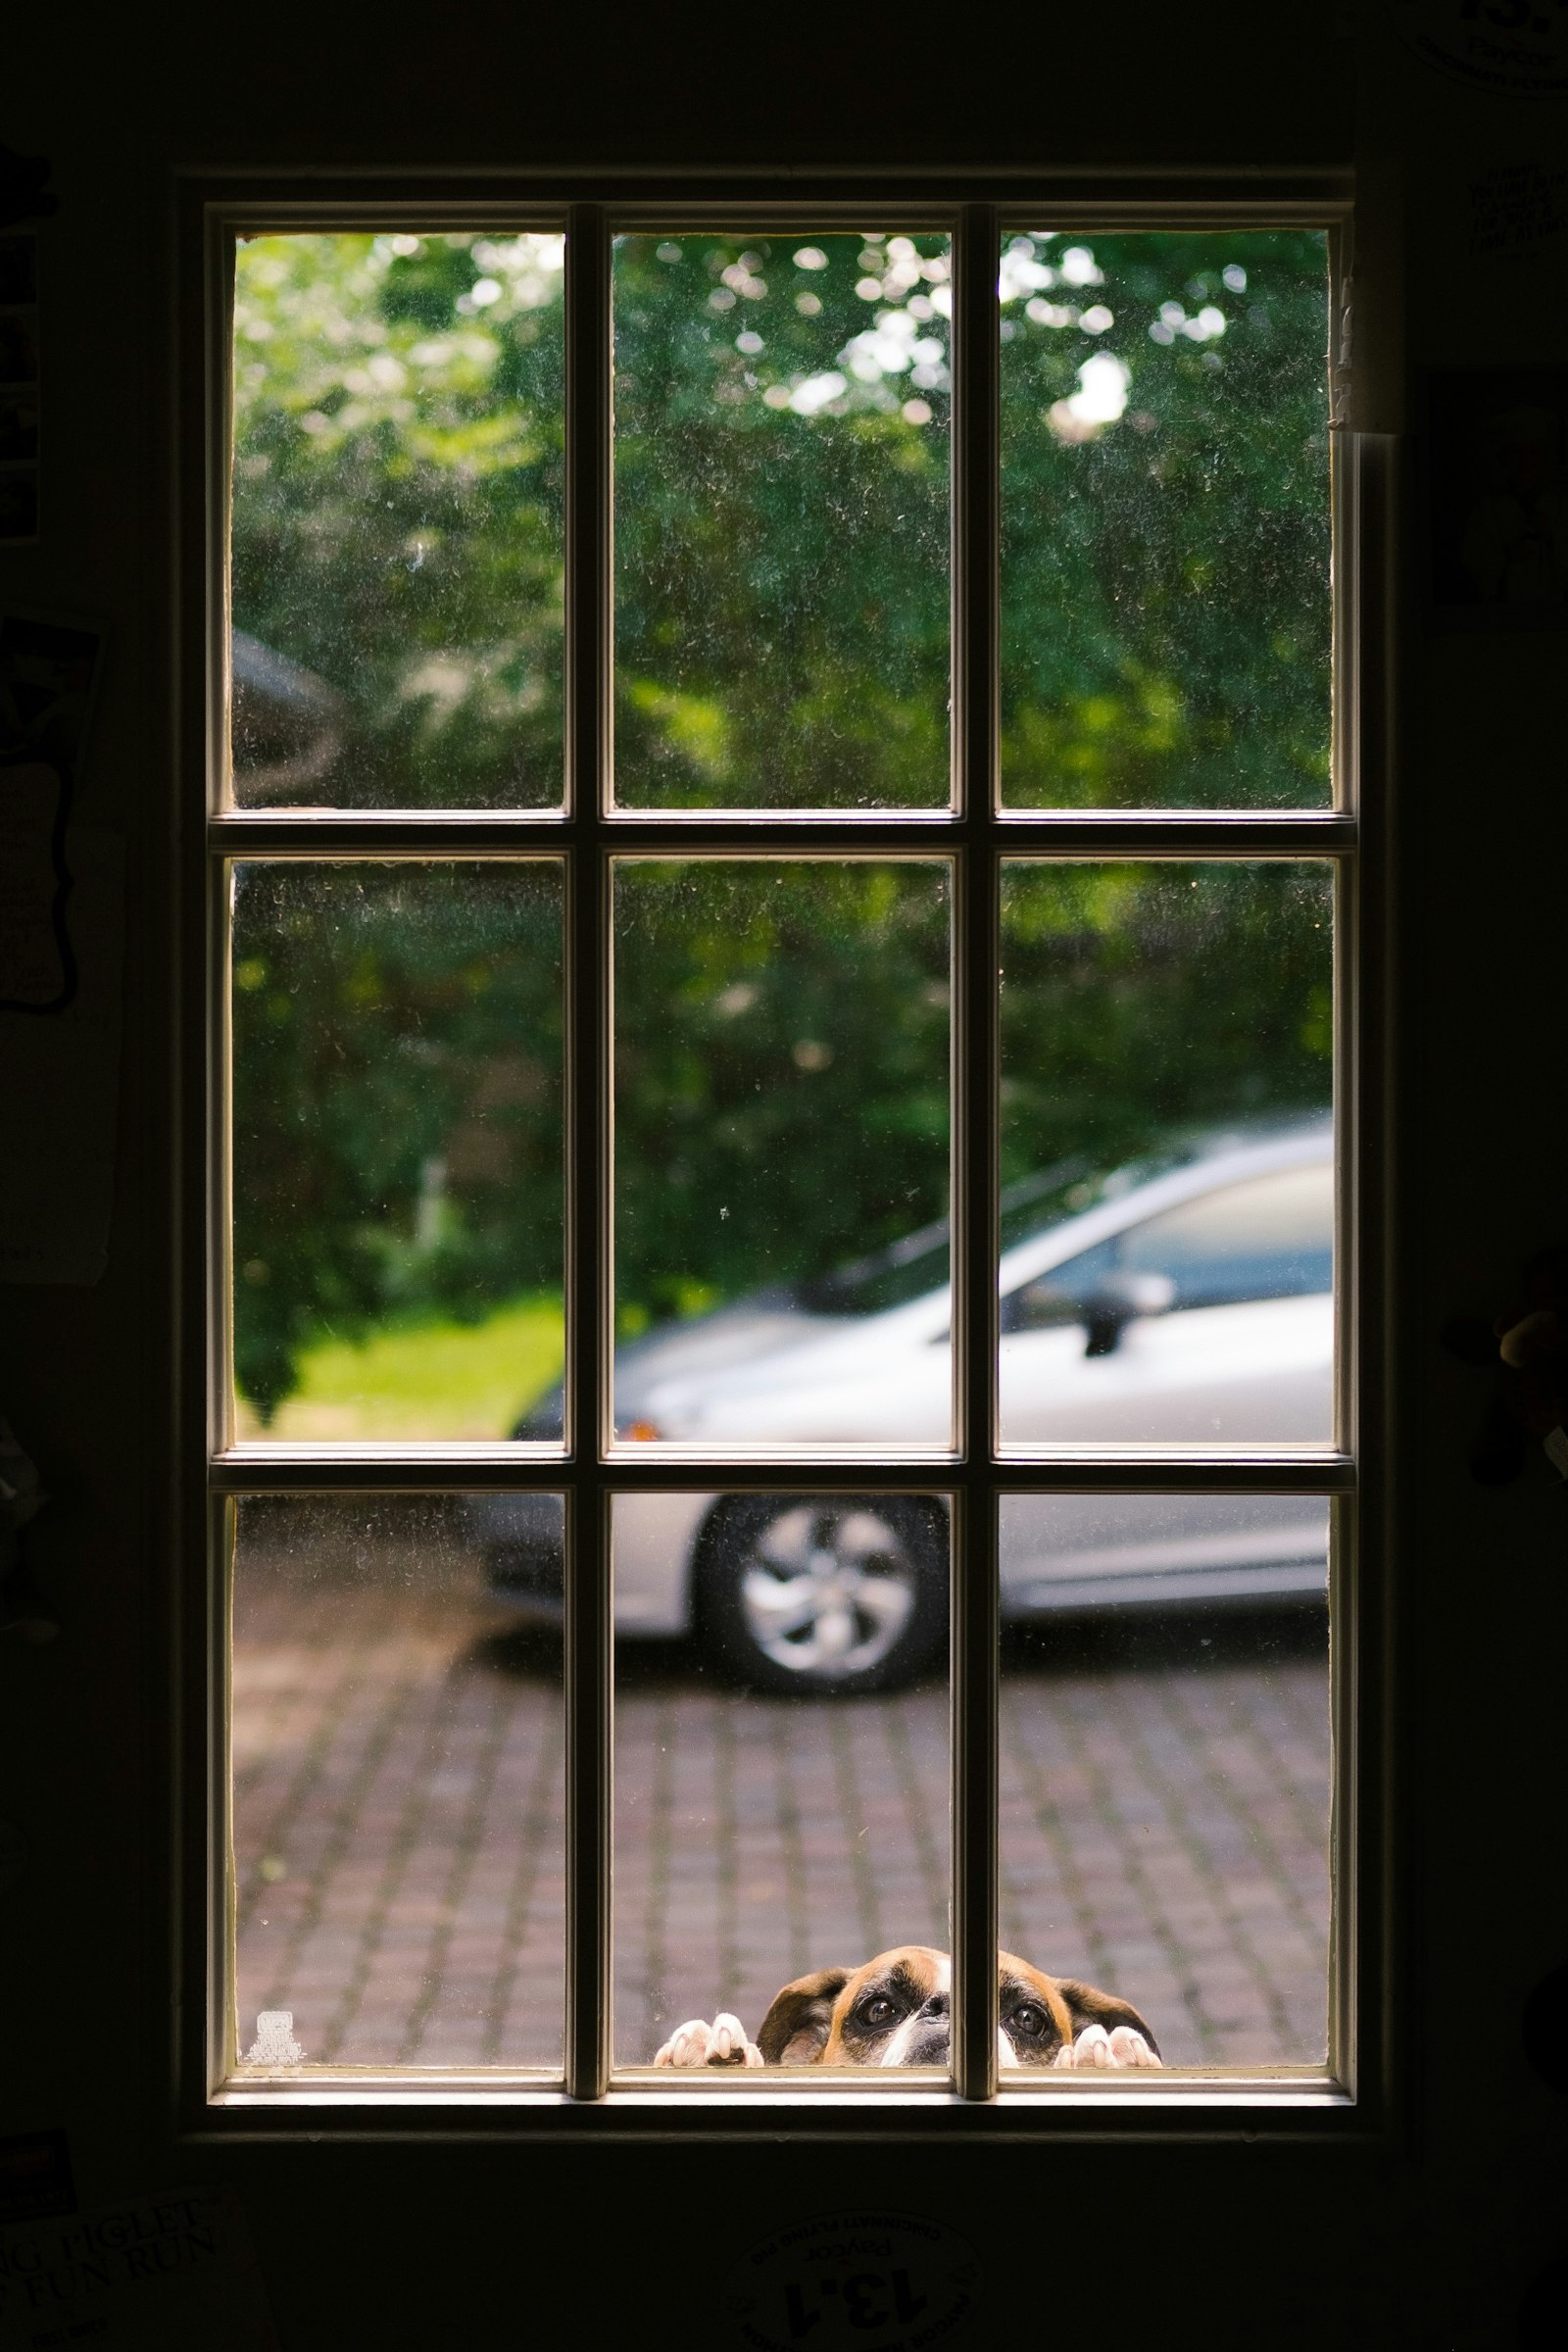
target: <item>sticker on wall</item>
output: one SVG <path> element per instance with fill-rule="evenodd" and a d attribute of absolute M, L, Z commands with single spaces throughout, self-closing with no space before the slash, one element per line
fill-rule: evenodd
<path fill-rule="evenodd" d="M 0 545 L 35 543 L 39 534 L 39 355 L 38 241 L 35 229 L 8 227 L 0 231 Z"/>
<path fill-rule="evenodd" d="M 43 2219 L 0 2230 L 0 2352 L 42 2352 L 42 2347 L 87 2345 L 95 2352 L 280 2352 L 244 2214 L 229 2191 L 197 2189 L 145 2196 L 71 2218 Z"/>
<path fill-rule="evenodd" d="M 1448 369 L 1433 371 L 1427 381 L 1426 455 L 1431 623 L 1442 632 L 1513 633 L 1568 627 L 1568 368 Z"/>
<path fill-rule="evenodd" d="M 72 878 L 68 847 L 72 804 L 92 705 L 104 633 L 95 622 L 11 611 L 0 612 L 0 1009 L 44 1014 L 64 1011 L 75 993 L 76 969 L 68 917 Z"/>
<path fill-rule="evenodd" d="M 1518 162 L 1491 165 L 1472 174 L 1468 180 L 1472 258 L 1481 262 L 1536 255 L 1568 232 L 1568 165 Z"/>
<path fill-rule="evenodd" d="M 49 2130 L 0 2137 L 0 2226 L 71 2215 L 76 2211 L 76 2198 L 67 2133 L 61 2130 Z"/>
<path fill-rule="evenodd" d="M 739 2340 L 760 2352 L 791 2352 L 808 2340 L 813 2352 L 836 2352 L 854 2345 L 863 2352 L 918 2352 L 958 2339 L 980 2299 L 980 2266 L 971 2246 L 945 2225 L 903 2214 L 871 2210 L 814 2218 L 785 2227 L 755 2246 L 730 2270 L 725 2281 L 724 2304 Z"/>
<path fill-rule="evenodd" d="M 1497 94 L 1549 98 L 1568 96 L 1568 4 L 1563 0 L 1388 0 L 1393 21 L 1408 44 L 1433 65 Z"/>

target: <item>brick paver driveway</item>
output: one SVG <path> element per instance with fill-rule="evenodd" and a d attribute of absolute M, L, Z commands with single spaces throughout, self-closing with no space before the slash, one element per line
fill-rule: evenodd
<path fill-rule="evenodd" d="M 339 1577 L 281 1552 L 245 1555 L 237 1582 L 233 1705 L 240 2050 L 260 2009 L 288 2008 L 309 2060 L 446 2066 L 559 2064 L 563 1932 L 560 1657 L 547 1637 L 517 1637 L 485 1596 L 477 1561 L 449 1549 L 437 1575 L 411 1552 Z M 1009 1947 L 1056 1974 L 1083 1974 L 1139 2004 L 1174 2063 L 1274 2063 L 1321 2060 L 1325 2038 L 1328 1768 L 1327 1665 L 1322 1633 L 1264 1623 L 1032 1640 L 1010 1653 L 1003 1691 L 1004 1936 Z M 725 1690 L 677 1648 L 625 1645 L 617 1724 L 615 2046 L 622 2063 L 644 2062 L 679 2018 L 730 2006 L 754 2031 L 772 1993 L 795 1973 L 913 1939 L 946 1944 L 946 1693 L 936 1687 L 860 1702 L 768 1700 Z"/>

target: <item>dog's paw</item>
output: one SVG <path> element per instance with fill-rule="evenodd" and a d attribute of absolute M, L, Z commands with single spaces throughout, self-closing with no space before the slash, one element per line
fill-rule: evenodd
<path fill-rule="evenodd" d="M 1117 2026 L 1108 2035 L 1102 2026 L 1093 2024 L 1084 2029 L 1073 2043 L 1064 2044 L 1054 2062 L 1056 2068 L 1117 2070 L 1128 2068 L 1158 2068 L 1161 2063 L 1142 2034 L 1126 2026 Z"/>
<path fill-rule="evenodd" d="M 758 2046 L 749 2041 L 740 2021 L 730 2013 L 719 2013 L 710 2024 L 699 2018 L 682 2024 L 657 2053 L 654 2064 L 685 2069 L 707 2067 L 761 2067 L 764 2062 Z"/>
<path fill-rule="evenodd" d="M 1111 2064 L 1125 2068 L 1160 2068 L 1162 2063 L 1143 2034 L 1132 2028 L 1123 2025 L 1115 2027 L 1110 2034 Z"/>

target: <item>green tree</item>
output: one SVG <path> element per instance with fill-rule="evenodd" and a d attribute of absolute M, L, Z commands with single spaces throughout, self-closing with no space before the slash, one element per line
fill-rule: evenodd
<path fill-rule="evenodd" d="M 1002 271 L 1003 769 L 1004 797 L 1014 806 L 1324 806 L 1330 790 L 1331 600 L 1325 245 L 1318 232 L 1014 236 L 1004 255 Z"/>
<path fill-rule="evenodd" d="M 292 1390 L 300 1350 L 323 1332 L 353 1338 L 384 1316 L 435 1308 L 471 1321 L 524 1289 L 560 1289 L 562 1266 L 562 906 L 559 870 L 552 861 L 474 865 L 247 864 L 236 872 L 234 897 L 233 1111 L 236 1379 L 264 1417 Z"/>
<path fill-rule="evenodd" d="M 642 806 L 940 806 L 948 785 L 950 265 L 940 236 L 695 237 L 623 239 L 617 251 L 616 751 L 623 797 Z M 1329 610 L 1324 250 L 1315 233 L 1012 237 L 1003 263 L 1004 784 L 1012 804 L 1312 806 L 1327 795 Z M 551 807 L 562 795 L 564 349 L 560 239 L 469 233 L 268 237 L 241 247 L 237 284 L 232 607 L 237 627 L 333 691 L 343 713 L 334 764 L 310 793 L 342 806 Z M 250 867 L 235 902 L 236 1366 L 264 1412 L 288 1394 L 303 1347 L 408 1310 L 467 1316 L 561 1276 L 559 901 L 546 867 Z M 917 865 L 686 866 L 629 867 L 620 882 L 617 1279 L 627 1322 L 822 1268 L 941 1213 L 946 1192 L 946 907 Z M 1082 1150 L 1110 1162 L 1183 1124 L 1325 1102 L 1329 1062 L 1327 908 L 1315 868 L 1016 868 L 1008 889 L 1004 1010 L 1007 1174 Z M 235 746 L 236 793 L 259 771 L 243 731 Z"/>
<path fill-rule="evenodd" d="M 561 239 L 311 234 L 260 239 L 240 248 L 236 277 L 232 579 L 234 624 L 335 689 L 347 708 L 343 744 L 323 793 L 338 806 L 552 807 L 561 801 L 564 459 L 564 358 Z M 236 796 L 246 800 L 256 750 L 240 732 L 234 745 Z"/>

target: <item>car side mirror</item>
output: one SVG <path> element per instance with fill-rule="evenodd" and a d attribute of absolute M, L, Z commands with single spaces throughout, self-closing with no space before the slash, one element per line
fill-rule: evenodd
<path fill-rule="evenodd" d="M 1052 1274 L 1047 1273 L 1022 1286 L 1003 1300 L 1002 1327 L 1004 1335 L 1061 1327 L 1082 1321 L 1083 1310 L 1082 1294 L 1056 1288 Z"/>
<path fill-rule="evenodd" d="M 1177 1288 L 1170 1277 L 1154 1272 L 1127 1270 L 1109 1272 L 1080 1303 L 1079 1313 L 1086 1330 L 1085 1356 L 1103 1356 L 1115 1351 L 1128 1324 L 1138 1318 L 1166 1312 L 1174 1303 Z"/>

